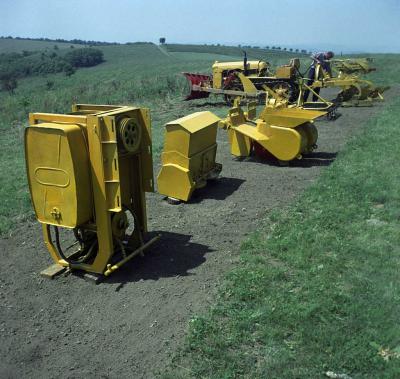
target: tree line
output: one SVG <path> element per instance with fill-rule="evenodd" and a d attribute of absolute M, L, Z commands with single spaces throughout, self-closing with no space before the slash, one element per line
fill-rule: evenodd
<path fill-rule="evenodd" d="M 56 39 L 46 38 L 38 38 L 22 37 L 4 36 L 0 36 L 0 39 L 8 39 L 21 40 L 38 41 L 51 42 L 66 43 L 83 45 L 96 46 L 97 46 L 117 45 L 121 43 L 116 42 L 94 41 L 90 40 L 74 39 L 69 40 L 60 38 Z"/>
<path fill-rule="evenodd" d="M 17 80 L 24 77 L 63 72 L 70 77 L 79 67 L 89 67 L 97 65 L 104 62 L 103 53 L 100 49 L 86 48 L 72 49 L 66 53 L 59 53 L 57 45 L 54 45 L 54 51 L 24 51 L 21 53 L 6 53 L 0 54 L 0 75 L 1 89 L 12 93 L 17 86 Z"/>
<path fill-rule="evenodd" d="M 7 36 L 0 36 L 0 39 L 27 40 L 32 41 L 53 42 L 56 43 L 64 43 L 81 45 L 94 46 L 102 46 L 119 45 L 123 45 L 123 43 L 115 42 L 96 41 L 92 40 L 72 39 L 71 40 L 59 38 L 58 39 L 44 38 L 19 37 Z M 129 45 L 142 44 L 154 44 L 151 42 L 145 42 L 147 41 L 142 42 L 126 42 L 125 44 Z"/>

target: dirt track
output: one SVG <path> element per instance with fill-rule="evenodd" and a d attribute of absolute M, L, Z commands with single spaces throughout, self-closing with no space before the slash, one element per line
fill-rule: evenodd
<path fill-rule="evenodd" d="M 169 205 L 157 194 L 148 195 L 149 229 L 153 232 L 161 232 L 163 237 L 143 258 L 136 259 L 105 282 L 97 286 L 74 276 L 62 276 L 52 281 L 41 278 L 38 273 L 52 262 L 43 245 L 39 224 L 20 225 L 12 237 L 0 240 L 2 263 L 0 270 L 1 313 L 0 318 L 1 343 L 0 352 L 0 378 L 42 378 L 60 377 L 65 378 L 150 378 L 168 362 L 168 357 L 182 341 L 188 321 L 192 314 L 204 311 L 212 299 L 219 280 L 237 259 L 240 243 L 247 233 L 255 229 L 266 212 L 289 202 L 316 179 L 323 168 L 330 164 L 349 137 L 357 132 L 370 117 L 383 107 L 370 108 L 341 109 L 342 116 L 334 122 L 318 121 L 319 133 L 318 150 L 309 158 L 284 167 L 250 159 L 240 162 L 231 158 L 225 132 L 219 132 L 218 162 L 223 164 L 222 177 L 216 184 L 201 190 L 189 204 Z M 392 90 L 386 94 L 388 98 L 399 92 Z"/>

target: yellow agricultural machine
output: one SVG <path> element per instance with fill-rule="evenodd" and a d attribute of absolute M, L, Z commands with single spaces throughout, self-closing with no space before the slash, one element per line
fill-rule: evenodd
<path fill-rule="evenodd" d="M 274 75 L 268 62 L 257 60 L 248 61 L 246 55 L 243 61 L 227 62 L 215 62 L 212 67 L 212 75 L 193 73 L 183 73 L 187 79 L 190 87 L 190 92 L 185 100 L 208 98 L 210 94 L 223 95 L 228 105 L 232 106 L 233 102 L 237 97 L 263 101 L 269 89 L 285 95 L 291 104 L 296 104 L 304 108 L 315 109 L 319 106 L 324 107 L 329 102 L 318 95 L 319 101 L 315 102 L 324 104 L 309 104 L 307 108 L 302 102 L 302 95 L 306 90 L 313 91 L 319 88 L 338 87 L 341 91 L 333 102 L 345 106 L 371 106 L 373 100 L 383 100 L 383 92 L 390 87 L 377 87 L 370 81 L 361 78 L 357 75 L 366 74 L 376 70 L 368 65 L 372 60 L 367 58 L 353 59 L 338 59 L 332 60 L 332 66 L 336 75 L 331 77 L 317 62 L 315 72 L 315 79 L 312 84 L 308 84 L 308 79 L 304 78 L 300 72 L 300 62 L 298 58 L 291 59 L 290 64 L 276 67 Z"/>
<path fill-rule="evenodd" d="M 330 59 L 332 70 L 338 74 L 341 73 L 348 75 L 357 74 L 367 74 L 371 72 L 376 71 L 376 67 L 371 67 L 370 64 L 373 60 L 372 58 L 368 58 L 346 59 L 336 59 Z"/>
<path fill-rule="evenodd" d="M 296 84 L 297 70 L 299 63 L 299 59 L 293 59 L 289 65 L 280 66 L 276 70 L 275 75 L 271 75 L 269 63 L 261 60 L 252 60 L 248 61 L 246 55 L 243 61 L 227 62 L 220 62 L 216 61 L 212 66 L 212 75 L 199 74 L 195 73 L 183 73 L 189 82 L 190 88 L 190 93 L 185 100 L 190 100 L 204 98 L 208 98 L 211 93 L 218 95 L 223 95 L 227 104 L 231 106 L 236 97 L 247 98 L 258 98 L 265 99 L 266 92 L 264 86 L 267 86 L 274 90 L 285 91 L 291 101 L 297 100 L 298 92 L 298 85 Z M 254 90 L 248 91 L 241 78 L 246 78 L 252 83 Z"/>
<path fill-rule="evenodd" d="M 162 167 L 158 176 L 158 192 L 166 196 L 170 202 L 181 201 L 188 201 L 192 195 L 194 190 L 206 186 L 208 180 L 216 179 L 221 171 L 223 165 L 216 163 L 217 142 L 216 141 L 218 122 L 221 120 L 211 112 L 206 111 L 204 112 L 197 112 L 166 124 L 164 148 L 161 158 L 162 162 Z"/>
<path fill-rule="evenodd" d="M 242 111 L 239 101 L 235 101 L 234 107 L 229 110 L 228 117 L 220 122 L 219 126 L 227 131 L 232 154 L 238 157 L 246 157 L 250 155 L 253 150 L 258 155 L 272 154 L 277 159 L 282 162 L 286 162 L 295 159 L 300 159 L 303 154 L 311 153 L 317 146 L 318 133 L 313 121 L 322 116 L 327 115 L 324 111 L 307 110 L 296 107 L 288 107 L 284 105 L 275 103 L 270 104 L 265 107 L 257 118 L 255 115 L 256 111 L 255 107 L 255 103 L 249 105 L 248 113 Z"/>
<path fill-rule="evenodd" d="M 145 192 L 153 192 L 153 174 L 150 115 L 148 109 L 124 106 L 94 105 L 74 105 L 71 114 L 58 114 L 34 113 L 29 116 L 30 125 L 25 129 L 25 151 L 28 180 L 33 206 L 38 220 L 42 225 L 45 243 L 56 265 L 43 272 L 45 276 L 52 276 L 66 268 L 107 276 L 152 244 L 158 237 L 146 241 L 147 224 Z M 61 235 L 68 230 L 73 232 L 73 243 L 65 248 Z"/>
<path fill-rule="evenodd" d="M 324 70 L 320 64 L 316 64 L 315 73 L 315 81 L 310 85 L 311 89 L 335 87 L 339 87 L 341 90 L 337 97 L 337 100 L 341 106 L 371 106 L 374 100 L 384 100 L 383 92 L 390 87 L 375 87 L 371 81 L 360 78 L 357 74 L 364 74 L 375 70 L 374 68 L 370 68 L 366 59 L 361 59 L 359 60 L 337 60 L 333 62 L 333 67 L 337 75 L 332 77 Z"/>

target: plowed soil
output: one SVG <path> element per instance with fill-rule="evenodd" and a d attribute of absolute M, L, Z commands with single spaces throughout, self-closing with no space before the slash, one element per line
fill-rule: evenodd
<path fill-rule="evenodd" d="M 151 378 L 168 363 L 169 357 L 182 342 L 191 316 L 205 310 L 212 301 L 217 287 L 224 274 L 237 260 L 241 242 L 247 234 L 260 226 L 265 215 L 273 209 L 286 206 L 319 176 L 322 170 L 332 162 L 350 137 L 356 135 L 371 117 L 382 109 L 382 104 L 369 108 L 352 108 L 340 109 L 341 117 L 334 122 L 323 119 L 317 121 L 319 132 L 318 149 L 310 156 L 283 167 L 272 161 L 266 162 L 252 158 L 239 161 L 231 157 L 225 131 L 219 131 L 218 162 L 223 164 L 221 179 L 198 192 L 188 204 L 170 205 L 158 193 L 147 196 L 149 230 L 153 233 L 161 233 L 162 237 L 143 257 L 136 258 L 102 284 L 96 285 L 73 275 L 62 275 L 53 280 L 42 278 L 38 273 L 52 263 L 42 241 L 40 226 L 36 222 L 17 225 L 11 236 L 0 240 L 1 261 L 0 274 L 1 311 L 0 318 L 1 345 L 0 350 L 0 378 Z M 399 91 L 392 89 L 386 94 L 388 99 Z"/>

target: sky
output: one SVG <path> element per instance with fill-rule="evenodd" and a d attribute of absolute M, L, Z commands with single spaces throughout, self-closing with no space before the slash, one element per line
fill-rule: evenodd
<path fill-rule="evenodd" d="M 304 0 L 174 0 L 4 0 L 0 0 L 0 36 L 38 37 L 125 42 L 145 41 L 158 42 L 160 37 L 165 37 L 168 43 L 216 43 L 232 45 L 247 45 L 291 47 L 312 50 L 330 49 L 336 52 L 400 52 L 400 0 L 332 0 L 328 1 Z"/>

